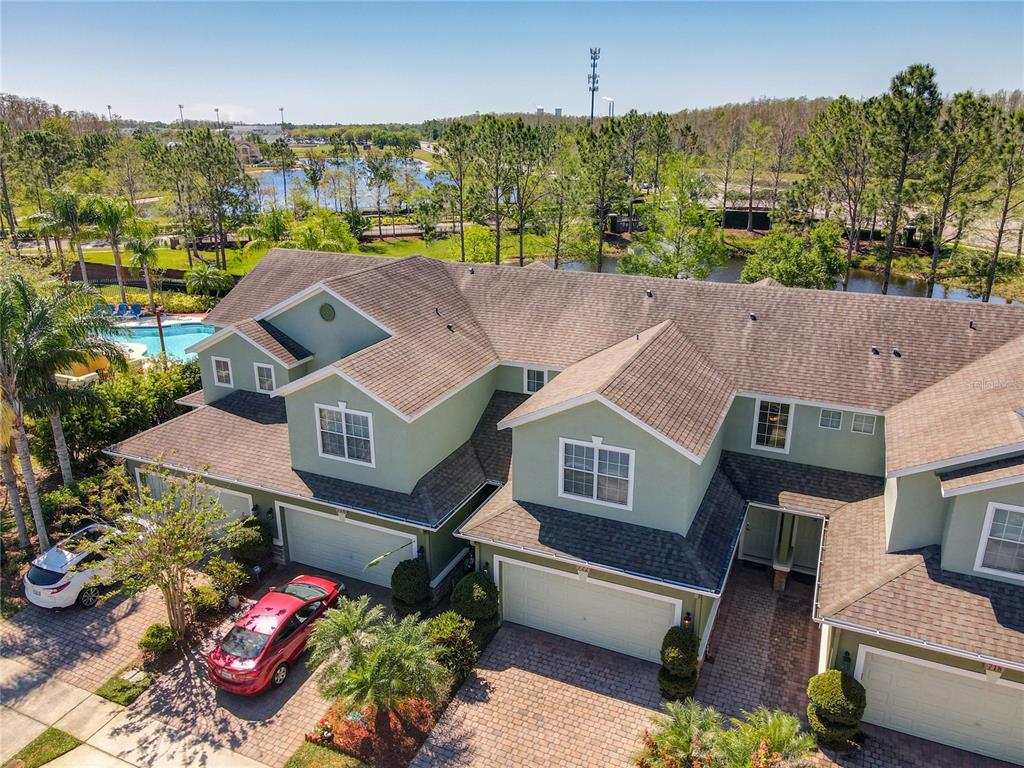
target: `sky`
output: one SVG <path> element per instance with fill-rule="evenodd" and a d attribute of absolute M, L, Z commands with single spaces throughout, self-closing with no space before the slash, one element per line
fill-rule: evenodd
<path fill-rule="evenodd" d="M 181 102 L 187 119 L 212 119 L 217 106 L 223 121 L 277 122 L 281 106 L 289 123 L 413 122 L 459 114 L 563 109 L 566 114 L 589 114 L 589 48 L 600 46 L 598 112 L 608 110 L 601 97 L 615 98 L 615 113 L 696 108 L 760 97 L 870 95 L 884 91 L 892 75 L 912 62 L 932 63 L 943 92 L 1024 88 L 1024 2 L 798 3 L 770 2 L 481 2 L 353 3 L 331 2 L 0 2 L 0 91 L 38 97 L 66 108 L 105 113 L 109 103 L 117 116 L 173 122 Z"/>

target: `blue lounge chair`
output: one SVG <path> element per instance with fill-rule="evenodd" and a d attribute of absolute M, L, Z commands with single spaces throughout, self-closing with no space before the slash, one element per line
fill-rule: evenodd
<path fill-rule="evenodd" d="M 142 305 L 139 303 L 133 303 L 130 309 L 130 313 L 133 317 L 138 318 L 142 313 Z"/>
<path fill-rule="evenodd" d="M 112 304 L 107 304 L 107 308 L 108 314 L 114 315 L 115 311 L 115 306 Z"/>
<path fill-rule="evenodd" d="M 117 317 L 125 317 L 128 313 L 128 306 L 124 303 L 120 303 L 118 306 L 117 311 L 113 314 Z"/>
<path fill-rule="evenodd" d="M 96 304 L 93 308 L 91 314 L 94 316 L 103 316 L 106 312 L 106 308 L 104 304 Z"/>

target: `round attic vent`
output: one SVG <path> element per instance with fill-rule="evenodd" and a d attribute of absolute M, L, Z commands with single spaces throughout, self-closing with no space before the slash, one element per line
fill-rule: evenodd
<path fill-rule="evenodd" d="M 335 309 L 330 303 L 322 303 L 319 308 L 319 314 L 323 320 L 329 322 L 335 320 Z"/>

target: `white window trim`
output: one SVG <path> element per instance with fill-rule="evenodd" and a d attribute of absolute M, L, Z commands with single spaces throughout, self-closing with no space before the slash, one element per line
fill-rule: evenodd
<path fill-rule="evenodd" d="M 345 510 L 339 510 L 337 514 L 329 513 L 300 506 L 287 502 L 275 501 L 275 516 L 279 535 L 284 530 L 281 526 L 282 516 L 282 508 L 296 511 L 334 521 L 340 524 L 349 524 L 358 526 L 410 540 L 412 545 L 411 550 L 413 559 L 419 556 L 418 538 L 417 534 L 401 531 L 364 521 L 352 519 Z M 283 545 L 283 540 L 275 539 L 274 544 Z"/>
<path fill-rule="evenodd" d="M 751 437 L 751 448 L 755 450 L 789 454 L 795 423 L 796 404 L 789 400 L 778 398 L 759 398 L 755 399 Z M 787 424 L 785 443 L 784 448 L 770 447 L 757 444 L 757 431 L 761 402 L 774 403 L 789 406 L 789 416 Z"/>
<path fill-rule="evenodd" d="M 314 424 L 316 431 L 318 454 L 322 458 L 350 463 L 358 466 L 375 468 L 376 453 L 374 441 L 373 420 L 371 413 L 348 408 L 345 402 L 340 401 L 335 405 L 331 405 L 319 403 L 314 403 Z M 365 416 L 368 422 L 370 449 L 370 461 L 368 462 L 325 453 L 323 449 L 319 415 L 320 408 L 340 413 L 343 418 L 345 413 L 350 413 L 354 415 Z M 347 440 L 347 435 L 342 436 Z"/>
<path fill-rule="evenodd" d="M 1017 581 L 1024 582 L 1024 574 L 1001 570 L 983 566 L 984 557 L 996 509 L 1001 509 L 1013 512 L 1024 513 L 1024 507 L 998 502 L 989 502 L 986 513 L 975 561 L 974 568 L 976 572 L 995 575 Z"/>
<path fill-rule="evenodd" d="M 233 373 L 232 364 L 230 358 L 211 356 L 211 362 L 213 377 L 213 381 L 216 386 L 227 388 L 234 388 L 233 381 Z M 225 384 L 219 381 L 217 373 L 217 362 L 227 362 L 229 382 Z"/>
<path fill-rule="evenodd" d="M 527 366 L 523 368 L 523 392 L 526 394 L 533 394 L 538 390 L 531 392 L 528 387 L 528 377 L 529 371 L 539 371 L 543 373 L 543 383 L 542 387 L 547 385 L 549 382 L 549 378 L 547 369 Z"/>
<path fill-rule="evenodd" d="M 604 444 L 602 438 L 594 436 L 590 441 L 585 441 L 563 437 L 559 438 L 557 462 L 558 478 L 558 495 L 562 498 L 631 511 L 633 506 L 633 496 L 636 467 L 635 451 L 632 449 Z M 626 505 L 603 500 L 597 498 L 597 469 L 600 449 L 604 449 L 627 454 L 630 458 L 630 473 L 628 479 L 627 500 Z M 574 494 L 564 492 L 564 448 L 566 444 L 570 444 L 588 447 L 594 449 L 594 496 L 589 498 Z"/>
<path fill-rule="evenodd" d="M 878 417 L 876 415 L 862 412 L 854 412 L 851 418 L 851 422 L 850 429 L 851 433 L 866 436 L 872 436 L 876 433 Z M 855 430 L 854 426 L 857 416 L 871 418 L 871 430 L 870 432 Z"/>
<path fill-rule="evenodd" d="M 842 410 L 831 408 L 826 408 L 822 407 L 819 411 L 819 420 L 818 424 L 819 428 L 834 431 L 841 431 L 844 414 Z M 821 422 L 826 411 L 840 414 L 840 421 L 838 426 L 834 427 L 828 426 Z"/>
<path fill-rule="evenodd" d="M 268 394 L 273 392 L 276 388 L 276 373 L 273 365 L 263 363 L 253 362 L 254 374 L 255 390 L 258 392 Z M 265 368 L 270 370 L 271 382 L 271 387 L 269 390 L 260 388 L 259 383 L 259 374 L 260 368 Z"/>

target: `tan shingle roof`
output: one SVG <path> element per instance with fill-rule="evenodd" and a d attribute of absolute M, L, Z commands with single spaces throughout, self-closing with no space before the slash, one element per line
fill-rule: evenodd
<path fill-rule="evenodd" d="M 989 659 L 1024 665 L 1024 591 L 1020 587 L 971 576 L 941 570 L 939 546 L 902 553 L 885 553 L 885 509 L 883 496 L 849 504 L 833 513 L 827 523 L 821 561 L 817 616 L 878 630 L 903 638 Z"/>
<path fill-rule="evenodd" d="M 713 440 L 719 423 L 732 398 L 733 388 L 728 378 L 712 367 L 689 339 L 669 320 L 626 339 L 567 368 L 508 417 L 509 423 L 532 416 L 590 394 L 601 396 L 660 433 L 695 456 L 702 458 Z"/>
<path fill-rule="evenodd" d="M 1004 481 L 1008 483 L 1015 480 L 1024 483 L 1024 454 L 1016 456 L 939 474 L 943 496 L 953 492 L 988 483 Z"/>
<path fill-rule="evenodd" d="M 1024 336 L 1019 336 L 941 381 L 925 389 L 886 412 L 886 470 L 891 473 L 940 461 L 949 460 L 1015 445 L 1024 448 Z"/>

